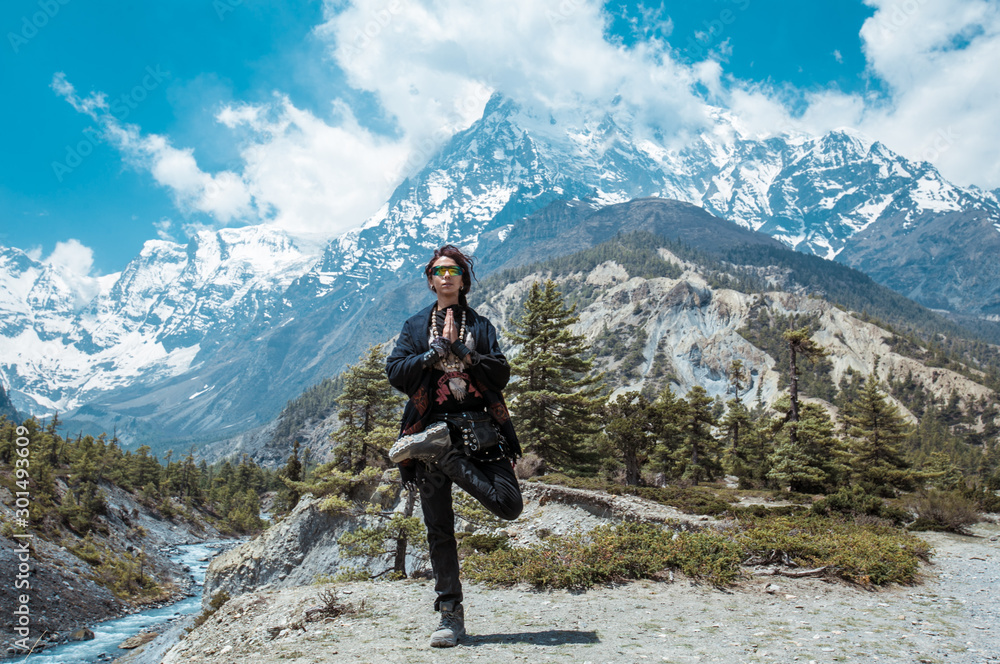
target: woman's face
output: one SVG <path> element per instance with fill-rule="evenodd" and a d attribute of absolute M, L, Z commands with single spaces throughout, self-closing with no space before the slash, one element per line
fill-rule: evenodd
<path fill-rule="evenodd" d="M 463 283 L 463 279 L 462 275 L 456 275 L 446 274 L 439 276 L 432 274 L 429 278 L 429 284 L 436 293 L 447 296 L 452 295 L 456 296 L 460 293 Z M 443 266 L 458 266 L 455 260 L 447 256 L 443 256 L 434 261 L 432 268 Z"/>

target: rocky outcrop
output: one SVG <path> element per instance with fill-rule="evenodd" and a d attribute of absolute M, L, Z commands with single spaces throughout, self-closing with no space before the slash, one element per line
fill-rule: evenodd
<path fill-rule="evenodd" d="M 895 352 L 888 342 L 894 334 L 816 297 L 782 291 L 753 295 L 711 286 L 696 265 L 682 261 L 661 248 L 661 257 L 684 268 L 679 279 L 631 277 L 626 267 L 609 260 L 590 271 L 555 277 L 562 291 L 569 296 L 585 285 L 601 284 L 593 301 L 581 309 L 574 331 L 593 342 L 608 331 L 636 330 L 645 333 L 642 361 L 635 369 L 634 377 L 615 392 L 641 390 L 649 384 L 659 388 L 658 377 L 665 373 L 673 390 L 682 395 L 697 384 L 705 388 L 712 397 L 731 398 L 727 371 L 732 361 L 739 359 L 752 373 L 741 397 L 748 406 L 752 406 L 758 390 L 766 403 L 772 403 L 780 394 L 775 359 L 737 333 L 748 322 L 752 307 L 762 305 L 775 314 L 817 315 L 820 326 L 813 338 L 829 350 L 833 368 L 830 376 L 836 385 L 849 369 L 865 375 L 875 372 L 879 378 L 911 376 L 937 398 L 946 399 L 955 389 L 965 402 L 993 396 L 991 389 L 952 370 L 927 366 L 919 360 Z M 483 305 L 480 310 L 503 327 L 518 310 L 532 283 L 552 275 L 536 272 L 504 287 Z M 602 368 L 614 368 L 618 365 L 606 357 L 600 358 L 601 348 L 594 344 Z M 519 350 L 513 346 L 507 354 L 512 356 Z"/>
<path fill-rule="evenodd" d="M 385 565 L 381 562 L 345 557 L 337 540 L 345 533 L 374 524 L 374 517 L 321 510 L 323 499 L 308 494 L 300 498 L 295 508 L 288 516 L 252 540 L 221 554 L 212 561 L 207 571 L 204 588 L 203 601 L 206 605 L 216 593 L 224 592 L 231 597 L 260 589 L 289 587 L 312 584 L 319 579 L 327 579 L 345 571 L 363 569 L 376 574 L 384 571 Z M 427 565 L 426 557 L 414 555 L 412 545 L 407 560 L 407 571 L 424 569 Z M 402 509 L 400 502 L 396 500 L 393 509 Z"/>

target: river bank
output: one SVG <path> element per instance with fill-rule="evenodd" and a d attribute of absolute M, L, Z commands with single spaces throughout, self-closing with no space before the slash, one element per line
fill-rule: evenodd
<path fill-rule="evenodd" d="M 128 653 L 128 649 L 120 649 L 119 645 L 128 640 L 134 643 L 155 638 L 157 634 L 171 630 L 174 624 L 201 611 L 201 589 L 210 559 L 219 552 L 234 545 L 238 540 L 217 541 L 181 545 L 176 548 L 175 562 L 190 572 L 183 596 L 173 603 L 129 614 L 117 619 L 106 621 L 90 626 L 95 638 L 86 641 L 65 643 L 31 655 L 26 661 L 36 664 L 90 664 L 97 662 L 109 661 Z"/>
<path fill-rule="evenodd" d="M 188 566 L 173 559 L 184 545 L 220 539 L 220 533 L 204 518 L 196 514 L 192 521 L 176 515 L 169 517 L 137 501 L 134 496 L 116 486 L 105 483 L 100 486 L 107 506 L 92 530 L 83 537 L 67 529 L 34 535 L 29 541 L 27 588 L 15 589 L 13 583 L 0 586 L 0 610 L 10 616 L 21 594 L 27 597 L 30 613 L 29 634 L 25 642 L 34 648 L 33 659 L 46 650 L 80 637 L 87 639 L 96 626 L 134 614 L 162 609 L 191 595 L 193 584 Z M 103 562 L 118 560 L 126 553 L 142 563 L 135 571 L 147 579 L 155 579 L 159 590 L 143 600 L 122 598 L 112 591 L 106 573 L 102 579 L 99 573 Z M 12 632 L 13 625 L 6 620 L 0 627 L 0 656 L 23 659 L 26 653 L 14 646 L 21 636 Z M 0 547 L 0 568 L 16 570 L 20 560 L 14 546 Z M 0 500 L 0 517 L 13 517 L 5 501 Z M 57 490 L 66 490 L 60 479 L 56 484 Z"/>

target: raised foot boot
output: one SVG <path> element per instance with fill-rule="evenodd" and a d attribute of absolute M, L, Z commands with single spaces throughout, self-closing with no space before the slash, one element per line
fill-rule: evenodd
<path fill-rule="evenodd" d="M 455 647 L 459 640 L 466 635 L 464 624 L 464 610 L 462 604 L 457 602 L 443 602 L 440 606 L 440 622 L 437 630 L 432 634 L 430 646 L 435 647 Z"/>
<path fill-rule="evenodd" d="M 423 431 L 399 438 L 390 450 L 389 455 L 391 461 L 397 463 L 407 459 L 416 459 L 432 462 L 437 461 L 451 446 L 450 434 L 447 425 L 443 422 L 438 422 L 429 426 Z"/>

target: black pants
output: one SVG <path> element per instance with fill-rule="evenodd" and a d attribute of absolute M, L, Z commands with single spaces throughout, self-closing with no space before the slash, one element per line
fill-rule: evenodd
<path fill-rule="evenodd" d="M 505 520 L 512 520 L 521 514 L 523 506 L 520 490 L 510 461 L 506 459 L 490 462 L 475 461 L 453 450 L 437 465 L 418 464 L 417 480 L 420 489 L 421 503 L 426 528 L 432 568 L 436 582 L 437 598 L 433 607 L 438 611 L 442 602 L 463 600 L 456 540 L 454 532 L 455 518 L 452 503 L 452 482 L 456 484 L 477 500 L 492 513 Z"/>

